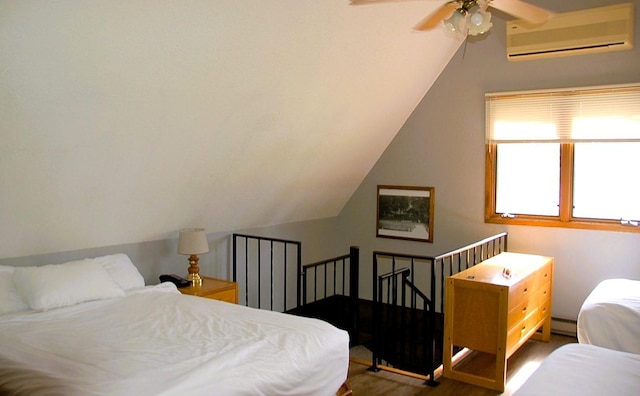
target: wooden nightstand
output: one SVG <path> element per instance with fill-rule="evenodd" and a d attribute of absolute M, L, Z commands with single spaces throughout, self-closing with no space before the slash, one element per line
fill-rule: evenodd
<path fill-rule="evenodd" d="M 237 283 L 230 281 L 214 278 L 202 276 L 202 285 L 190 286 L 177 289 L 183 294 L 198 296 L 237 304 L 238 298 L 238 290 Z"/>

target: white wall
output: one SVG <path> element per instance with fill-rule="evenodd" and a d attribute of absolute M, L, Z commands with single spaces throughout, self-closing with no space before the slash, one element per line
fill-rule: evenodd
<path fill-rule="evenodd" d="M 186 276 L 188 267 L 187 256 L 177 254 L 177 231 L 175 237 L 170 239 L 86 249 L 28 256 L 0 259 L 0 265 L 21 266 L 28 266 L 63 263 L 68 261 L 117 253 L 124 253 L 128 255 L 144 277 L 147 284 L 157 284 L 159 274 L 171 273 Z M 271 227 L 242 230 L 236 232 L 247 234 L 302 241 L 302 263 L 310 263 L 326 258 L 348 253 L 348 247 L 340 251 L 336 250 L 336 218 L 330 218 L 304 222 L 292 223 Z M 232 279 L 232 231 L 208 234 L 210 252 L 199 256 L 200 274 L 225 279 Z"/>
<path fill-rule="evenodd" d="M 343 238 L 361 246 L 361 257 L 370 260 L 372 250 L 408 251 L 421 254 L 438 254 L 500 231 L 509 231 L 509 250 L 552 256 L 556 259 L 554 289 L 553 317 L 576 319 L 581 303 L 591 289 L 602 279 L 613 277 L 626 277 L 640 279 L 640 234 L 484 224 L 484 93 L 489 92 L 640 82 L 640 50 L 637 44 L 635 50 L 522 62 L 507 62 L 505 54 L 505 22 L 494 11 L 493 28 L 488 36 L 462 46 L 338 217 Z M 375 238 L 375 220 L 376 188 L 377 184 L 435 186 L 435 224 L 433 244 Z M 613 1 L 582 1 L 578 6 L 546 0 L 532 2 L 557 12 L 617 3 Z M 363 294 L 370 293 L 370 274 L 361 279 Z M 635 42 L 640 44 L 640 36 L 636 29 Z M 640 1 L 635 0 L 636 10 L 640 9 Z M 640 25 L 636 11 L 636 27 Z"/>
<path fill-rule="evenodd" d="M 415 3 L 352 8 L 346 0 L 262 0 L 172 1 L 140 0 L 77 1 L 2 0 L 0 10 L 0 259 L 166 239 L 194 223 L 214 232 L 282 224 L 336 216 L 410 114 L 460 44 L 439 30 L 423 35 L 412 34 L 410 26 L 436 5 Z"/>

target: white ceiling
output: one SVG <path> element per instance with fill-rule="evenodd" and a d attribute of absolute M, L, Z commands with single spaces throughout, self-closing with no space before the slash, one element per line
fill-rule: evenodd
<path fill-rule="evenodd" d="M 179 228 L 202 225 L 210 233 L 336 216 L 461 44 L 440 29 L 425 33 L 413 32 L 410 27 L 446 1 L 431 0 L 354 7 L 346 0 L 161 0 L 58 1 L 4 0 L 0 3 L 0 223 L 0 257 L 14 257 L 175 237 Z"/>

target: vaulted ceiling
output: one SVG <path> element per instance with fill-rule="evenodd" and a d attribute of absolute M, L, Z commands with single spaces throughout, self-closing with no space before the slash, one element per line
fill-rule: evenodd
<path fill-rule="evenodd" d="M 176 237 L 178 228 L 201 225 L 210 233 L 336 216 L 375 163 L 460 45 L 460 41 L 439 29 L 419 34 L 410 28 L 445 1 L 430 0 L 352 7 L 347 0 L 160 0 L 59 1 L 3 0 L 0 4 L 0 218 L 0 257 L 11 257 Z"/>

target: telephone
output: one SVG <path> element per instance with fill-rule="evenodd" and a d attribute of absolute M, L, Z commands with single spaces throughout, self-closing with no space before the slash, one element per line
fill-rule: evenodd
<path fill-rule="evenodd" d="M 179 288 L 181 288 L 186 287 L 191 285 L 191 281 L 185 279 L 175 274 L 164 274 L 159 277 L 160 282 L 169 282 L 173 283 Z"/>

